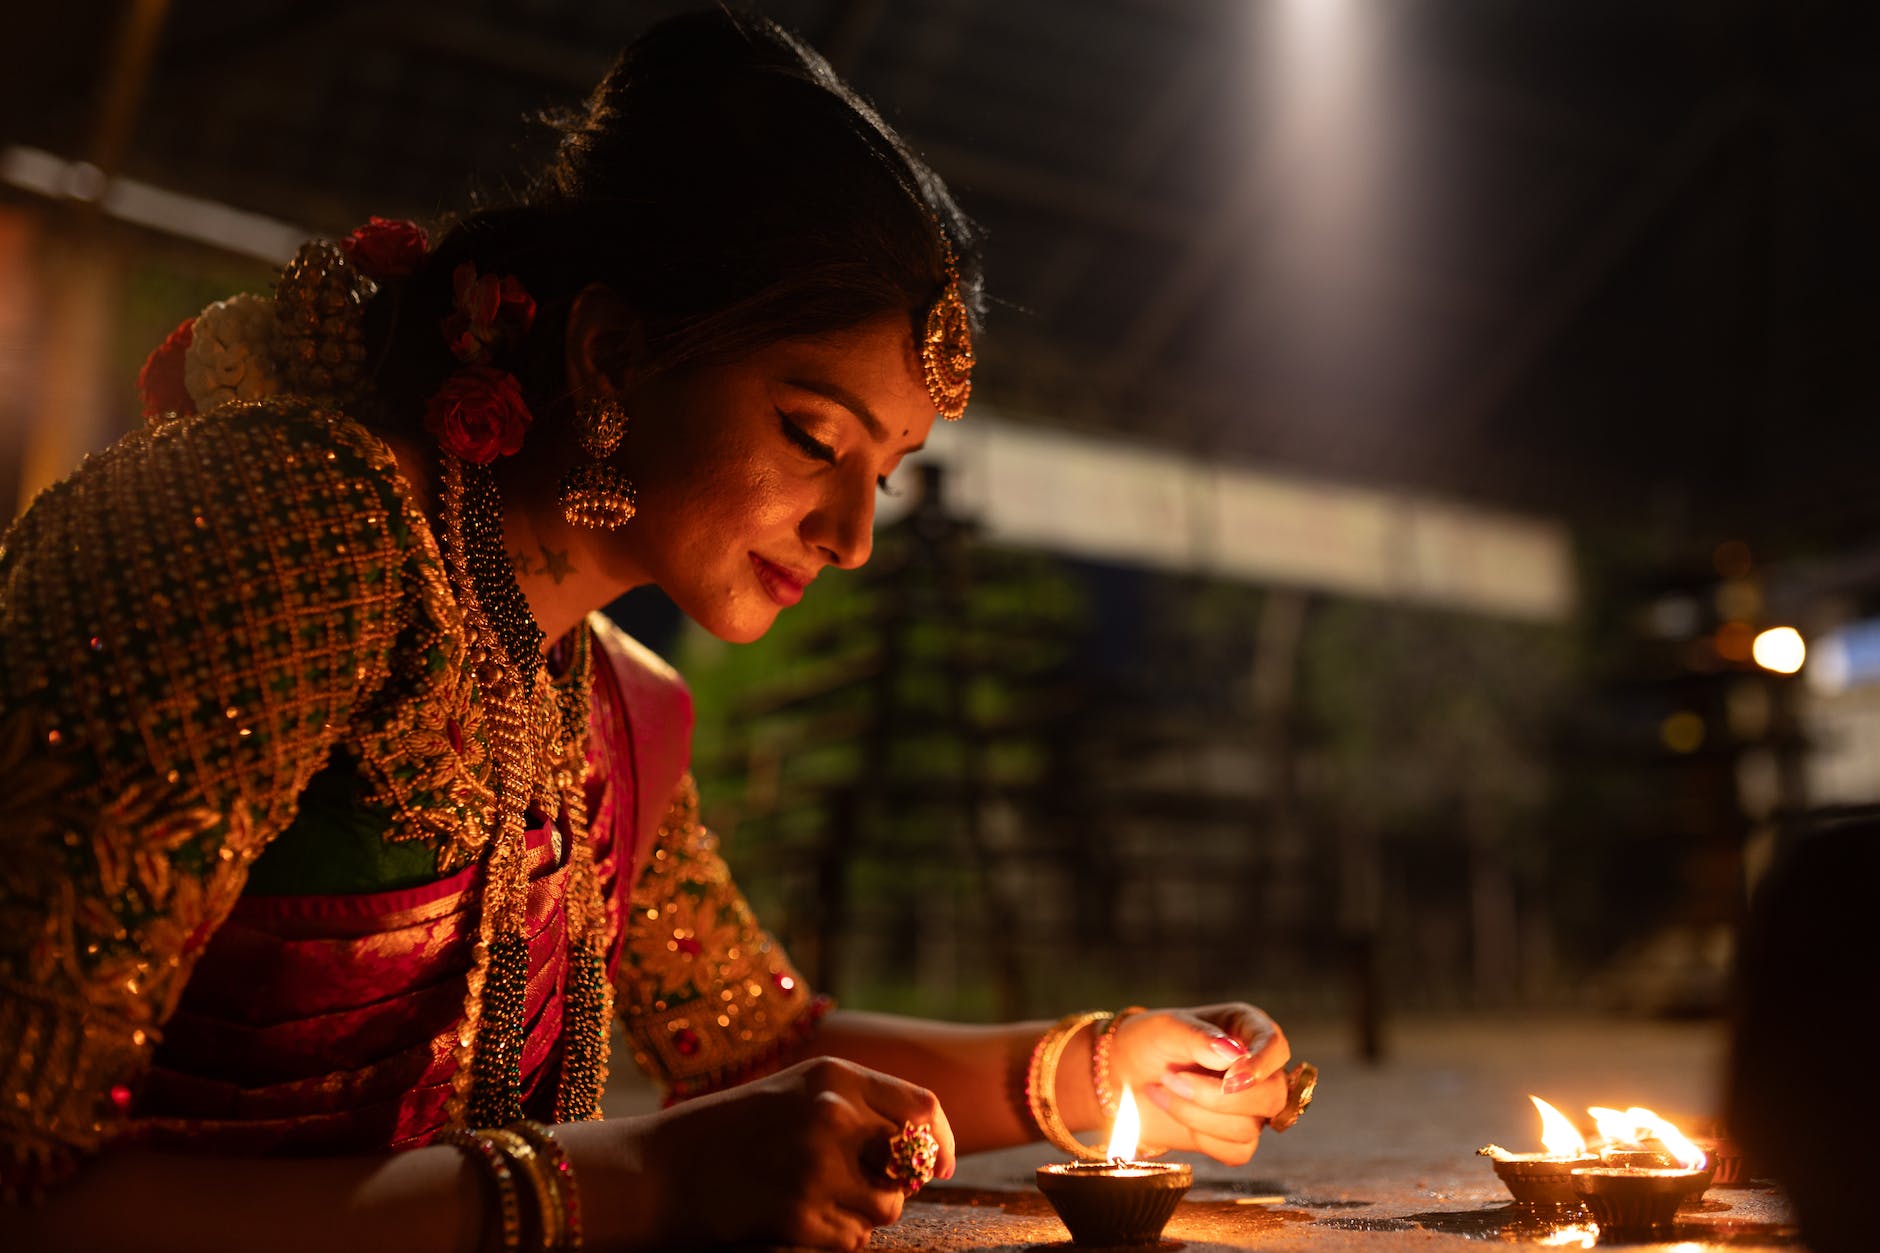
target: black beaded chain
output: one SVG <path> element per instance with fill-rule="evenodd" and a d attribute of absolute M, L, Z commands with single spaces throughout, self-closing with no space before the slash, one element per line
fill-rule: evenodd
<path fill-rule="evenodd" d="M 466 561 L 479 599 L 515 672 L 514 676 L 522 692 L 531 692 L 542 664 L 542 646 L 546 637 L 537 623 L 518 584 L 502 537 L 500 499 L 493 474 L 488 467 L 466 463 L 462 471 L 463 494 L 462 521 Z"/>

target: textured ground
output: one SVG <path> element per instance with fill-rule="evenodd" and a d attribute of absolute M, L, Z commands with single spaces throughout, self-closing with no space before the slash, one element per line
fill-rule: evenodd
<path fill-rule="evenodd" d="M 1304 1120 L 1283 1136 L 1269 1134 L 1252 1164 L 1233 1170 L 1196 1158 L 1196 1184 L 1165 1232 L 1163 1249 L 1294 1249 L 1479 1253 L 1485 1242 L 1571 1248 L 1608 1247 L 1618 1242 L 1581 1223 L 1539 1221 L 1510 1209 L 1505 1191 L 1475 1148 L 1492 1140 L 1517 1149 L 1538 1148 L 1538 1123 L 1525 1097 L 1530 1091 L 1574 1113 L 1591 1104 L 1651 1107 L 1679 1122 L 1700 1123 L 1716 1115 L 1721 1036 L 1715 1026 L 1567 1019 L 1405 1021 L 1394 1026 L 1387 1063 L 1371 1068 L 1356 1062 L 1339 1027 L 1294 1026 L 1294 1056 L 1313 1061 L 1322 1070 L 1318 1097 Z M 902 1250 L 1008 1250 L 1068 1246 L 1068 1236 L 1032 1183 L 1034 1167 L 1057 1157 L 1039 1146 L 965 1158 L 954 1181 L 923 1191 L 897 1226 L 876 1232 L 872 1247 Z M 1663 1239 L 1627 1245 L 1642 1252 L 1800 1248 L 1780 1195 L 1765 1187 L 1711 1189 L 1702 1206 Z M 639 1102 L 624 1088 L 608 1104 L 623 1110 Z"/>

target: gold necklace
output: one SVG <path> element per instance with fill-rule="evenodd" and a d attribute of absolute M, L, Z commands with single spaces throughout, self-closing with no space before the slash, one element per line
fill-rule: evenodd
<path fill-rule="evenodd" d="M 441 549 L 466 622 L 466 639 L 496 770 L 496 829 L 486 857 L 483 894 L 459 1038 L 448 1126 L 501 1127 L 521 1118 L 521 1067 L 528 976 L 526 818 L 533 800 L 554 824 L 558 818 L 572 842 L 565 906 L 568 940 L 562 1070 L 555 1103 L 557 1121 L 596 1118 L 607 1072 L 606 1030 L 612 1011 L 612 988 L 605 971 L 608 919 L 589 845 L 583 780 L 591 662 L 584 628 L 579 629 L 571 680 L 557 694 L 541 664 L 542 633 L 529 612 L 502 548 L 498 492 L 489 470 L 441 456 Z"/>

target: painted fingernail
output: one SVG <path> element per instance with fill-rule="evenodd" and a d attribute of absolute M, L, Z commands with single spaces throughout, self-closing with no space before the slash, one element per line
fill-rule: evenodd
<path fill-rule="evenodd" d="M 1167 1090 L 1159 1083 L 1151 1083 L 1144 1088 L 1144 1094 L 1160 1108 L 1167 1110 L 1170 1103 L 1170 1098 Z"/>
<path fill-rule="evenodd" d="M 1210 1038 L 1210 1047 L 1218 1054 L 1226 1058 L 1235 1059 L 1245 1056 L 1248 1051 L 1247 1047 L 1239 1041 L 1229 1036 L 1215 1036 Z"/>
<path fill-rule="evenodd" d="M 1184 1098 L 1193 1099 L 1196 1093 L 1193 1083 L 1187 1075 L 1179 1072 L 1171 1072 L 1166 1074 L 1161 1083 L 1170 1091 Z"/>
<path fill-rule="evenodd" d="M 1252 1066 L 1236 1066 L 1228 1070 L 1223 1080 L 1223 1093 L 1230 1094 L 1241 1092 L 1261 1082 L 1263 1077 Z"/>

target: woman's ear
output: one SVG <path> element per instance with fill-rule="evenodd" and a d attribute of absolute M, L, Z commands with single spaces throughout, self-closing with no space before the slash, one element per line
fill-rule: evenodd
<path fill-rule="evenodd" d="M 616 397 L 632 383 L 644 365 L 644 328 L 635 311 L 617 291 L 601 283 L 591 283 L 576 294 L 570 307 L 565 334 L 565 374 L 571 394 Z"/>

